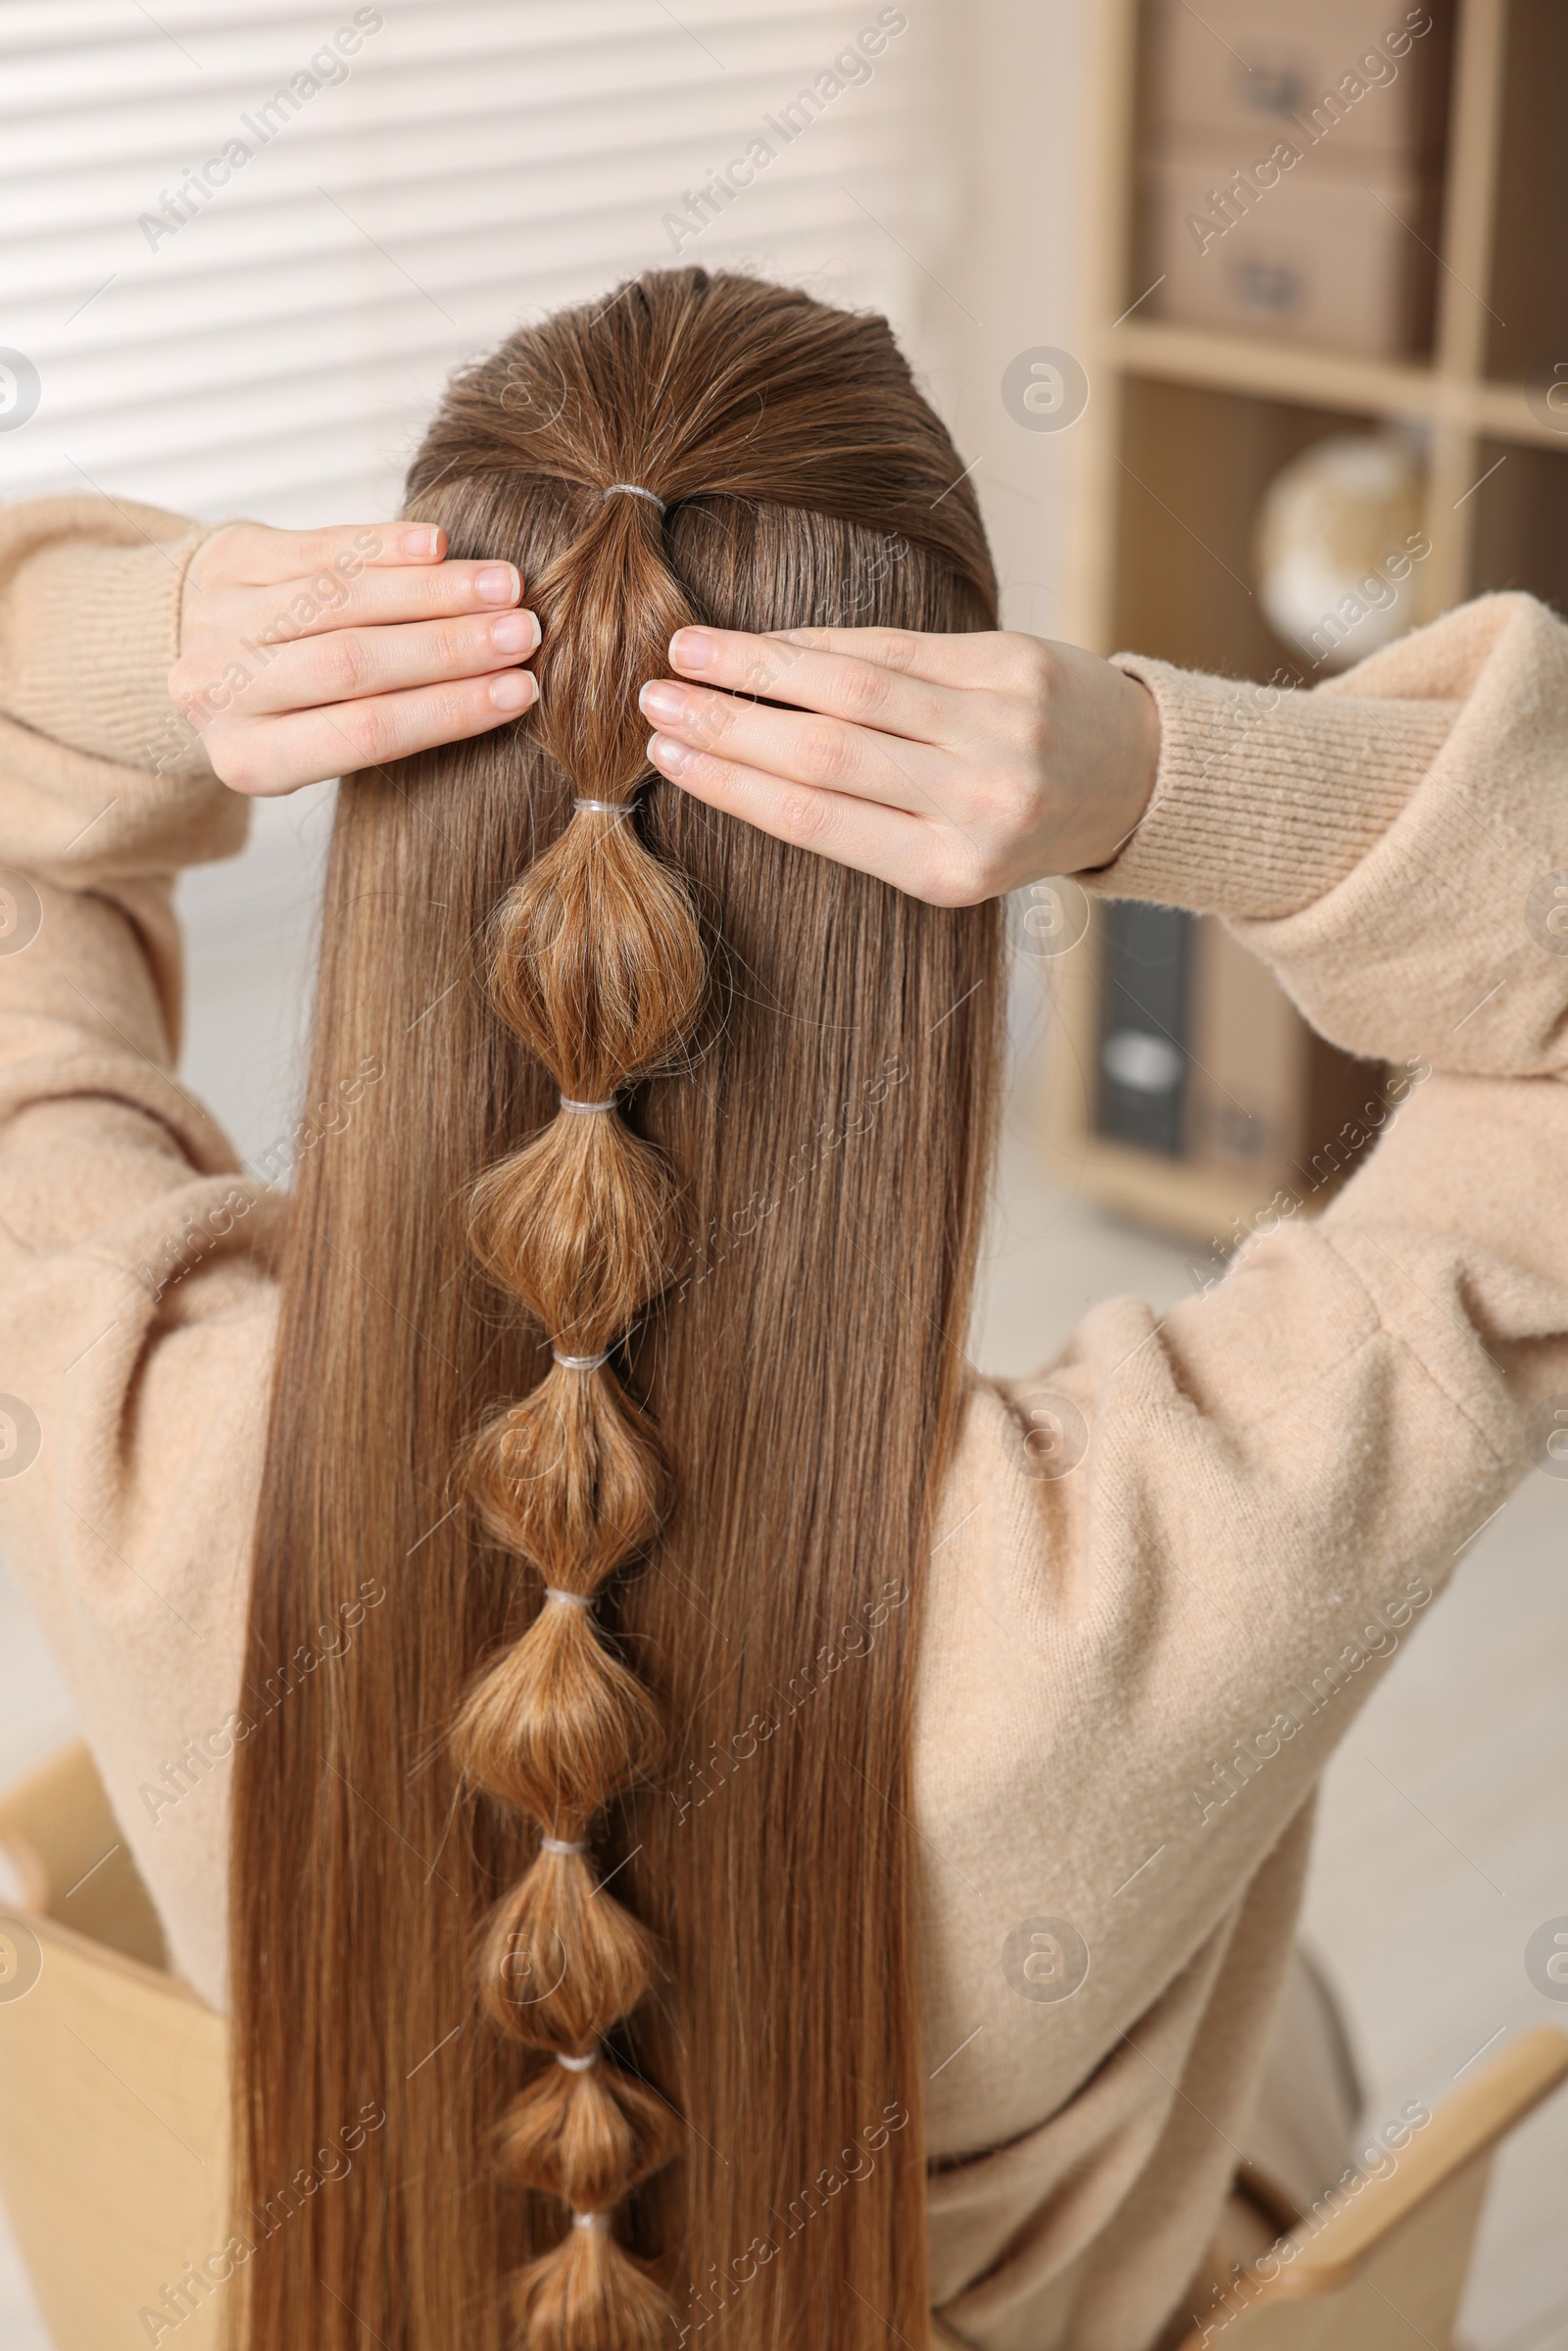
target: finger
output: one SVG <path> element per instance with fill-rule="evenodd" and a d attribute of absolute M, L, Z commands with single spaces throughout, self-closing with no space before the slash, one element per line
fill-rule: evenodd
<path fill-rule="evenodd" d="M 977 687 L 994 691 L 1028 693 L 1036 689 L 1050 642 L 1016 631 L 922 632 L 885 628 L 847 628 L 823 627 L 769 631 L 765 640 L 801 650 L 860 660 L 938 687 L 968 691 Z"/>
<path fill-rule="evenodd" d="M 965 716 L 956 693 L 858 654 L 813 648 L 785 638 L 689 627 L 677 632 L 670 642 L 671 664 L 681 674 L 729 691 L 757 695 L 914 741 L 932 743 L 953 741 Z M 885 647 L 898 632 L 838 632 L 843 635 L 879 635 Z"/>
<path fill-rule="evenodd" d="M 224 747 L 215 763 L 232 788 L 260 797 L 285 794 L 304 784 L 380 765 L 411 755 L 478 736 L 517 716 L 536 698 L 537 686 L 530 671 L 512 667 L 487 676 L 375 696 L 326 709 L 291 713 L 237 732 L 243 741 L 232 754 Z"/>
<path fill-rule="evenodd" d="M 885 881 L 910 895 L 941 904 L 970 903 L 966 897 L 952 895 L 964 889 L 968 880 L 942 830 L 908 813 L 829 791 L 783 782 L 775 776 L 708 754 L 696 753 L 656 734 L 648 745 L 649 761 L 701 803 L 740 818 L 771 836 Z"/>
<path fill-rule="evenodd" d="M 521 573 L 512 563 L 475 561 L 364 569 L 351 579 L 330 568 L 248 593 L 252 623 L 238 632 L 263 645 L 281 644 L 354 625 L 376 626 L 477 612 L 505 610 L 518 604 L 522 591 Z"/>
<path fill-rule="evenodd" d="M 389 566 L 437 563 L 444 558 L 447 544 L 445 530 L 430 524 L 381 520 L 368 524 L 333 526 L 308 531 L 283 530 L 247 521 L 229 525 L 201 550 L 201 578 L 205 584 L 272 585 L 300 579 L 324 568 L 335 567 L 351 576 L 370 564 Z"/>
<path fill-rule="evenodd" d="M 639 707 L 663 737 L 789 782 L 833 790 L 914 813 L 936 813 L 944 776 L 951 772 L 951 759 L 920 743 L 820 715 L 755 703 L 732 694 L 710 692 L 669 679 L 647 684 L 639 694 Z"/>
<path fill-rule="evenodd" d="M 231 708 L 248 717 L 312 709 L 493 672 L 502 664 L 527 661 L 537 650 L 541 635 L 535 614 L 514 608 L 499 613 L 366 628 L 343 628 L 287 645 L 235 695 Z"/>

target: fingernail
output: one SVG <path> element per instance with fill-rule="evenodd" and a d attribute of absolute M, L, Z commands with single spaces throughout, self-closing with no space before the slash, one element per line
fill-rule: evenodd
<path fill-rule="evenodd" d="M 647 755 L 652 762 L 666 774 L 678 779 L 689 767 L 693 755 L 686 746 L 672 738 L 658 734 L 651 737 L 647 748 Z"/>
<path fill-rule="evenodd" d="M 688 627 L 676 632 L 670 642 L 670 657 L 674 666 L 685 669 L 698 669 L 710 665 L 716 657 L 716 641 L 710 633 L 699 628 Z"/>
<path fill-rule="evenodd" d="M 518 669 L 508 671 L 492 679 L 488 689 L 490 702 L 495 709 L 508 712 L 520 710 L 533 701 L 536 690 L 535 680 L 530 672 Z"/>
<path fill-rule="evenodd" d="M 666 681 L 649 681 L 639 692 L 639 708 L 652 721 L 678 725 L 686 715 L 687 707 L 686 698 L 679 688 Z"/>
<path fill-rule="evenodd" d="M 515 567 L 510 564 L 486 565 L 477 573 L 475 584 L 477 593 L 482 600 L 492 603 L 514 603 L 520 594 L 520 579 Z"/>
<path fill-rule="evenodd" d="M 437 527 L 420 526 L 404 531 L 400 540 L 400 553 L 414 560 L 428 560 L 438 555 L 441 533 Z"/>
<path fill-rule="evenodd" d="M 515 654 L 532 651 L 538 642 L 537 623 L 531 613 L 513 610 L 501 615 L 488 625 L 491 642 L 497 651 Z"/>

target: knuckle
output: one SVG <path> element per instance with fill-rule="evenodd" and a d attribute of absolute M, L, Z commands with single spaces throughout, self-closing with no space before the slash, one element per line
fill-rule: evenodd
<path fill-rule="evenodd" d="M 871 658 L 884 668 L 906 674 L 913 667 L 918 652 L 918 638 L 913 632 L 896 631 L 889 632 L 877 640 L 872 650 Z"/>
<path fill-rule="evenodd" d="M 187 585 L 202 594 L 244 577 L 247 557 L 253 553 L 257 543 L 256 534 L 267 526 L 240 522 L 223 525 L 209 535 L 197 550 L 187 572 Z"/>
<path fill-rule="evenodd" d="M 329 528 L 303 532 L 290 552 L 292 562 L 298 565 L 300 575 L 309 576 L 330 565 L 339 551 L 338 534 Z"/>
<path fill-rule="evenodd" d="M 680 780 L 700 795 L 710 797 L 716 803 L 727 806 L 745 784 L 745 771 L 739 763 L 721 759 L 708 752 L 697 751 Z"/>
<path fill-rule="evenodd" d="M 858 723 L 864 723 L 882 714 L 886 709 L 893 680 L 887 669 L 870 663 L 853 665 L 847 672 L 843 681 L 843 696 L 846 707 L 845 715 Z"/>
<path fill-rule="evenodd" d="M 787 682 L 803 656 L 803 648 L 761 641 L 750 646 L 736 663 L 734 681 L 737 690 L 750 695 L 788 700 Z"/>
<path fill-rule="evenodd" d="M 691 715 L 682 735 L 696 748 L 707 748 L 723 743 L 737 723 L 739 715 L 738 706 L 731 696 L 721 695 L 703 695 L 691 707 Z"/>
<path fill-rule="evenodd" d="M 488 635 L 488 621 L 466 622 L 456 619 L 446 619 L 436 624 L 431 640 L 429 665 L 433 668 L 459 670 L 468 667 L 476 658 L 488 661 L 499 661 L 500 657 L 494 654 Z"/>
<path fill-rule="evenodd" d="M 1053 744 L 1052 710 L 1048 699 L 1036 695 L 1022 705 L 1011 737 L 1021 759 L 1033 771 L 1039 771 L 1050 758 Z"/>
<path fill-rule="evenodd" d="M 1032 777 L 1033 759 L 1017 764 L 1005 762 L 986 775 L 973 814 L 987 838 L 1000 842 L 1014 842 L 1031 829 L 1035 819 L 1037 795 Z"/>
<path fill-rule="evenodd" d="M 785 838 L 797 846 L 813 847 L 820 845 L 831 825 L 831 811 L 818 795 L 808 793 L 793 793 L 786 796 L 779 808 L 780 828 Z"/>
<path fill-rule="evenodd" d="M 1052 694 L 1056 680 L 1055 659 L 1050 645 L 1042 639 L 1020 634 L 1011 634 L 1004 639 L 1005 682 L 1012 691 L 1025 696 L 1036 710 L 1041 710 Z"/>
<path fill-rule="evenodd" d="M 852 735 L 843 728 L 829 726 L 812 728 L 807 736 L 805 746 L 805 762 L 811 782 L 830 787 L 845 784 L 855 776 L 860 764 L 858 753 Z"/>
<path fill-rule="evenodd" d="M 357 767 L 372 767 L 392 754 L 392 740 L 389 716 L 373 701 L 360 705 L 346 715 L 346 723 L 342 720 L 345 756 L 348 764 Z"/>
<path fill-rule="evenodd" d="M 265 787 L 266 774 L 245 730 L 220 727 L 212 730 L 205 739 L 209 763 L 221 782 L 241 795 L 254 796 Z"/>
<path fill-rule="evenodd" d="M 966 842 L 950 840 L 943 845 L 930 869 L 928 889 L 922 894 L 939 906 L 956 909 L 980 904 L 993 894 L 984 856 Z"/>
<path fill-rule="evenodd" d="M 496 716 L 483 680 L 458 681 L 438 695 L 435 705 L 442 740 L 454 742 L 487 728 Z M 389 744 L 384 756 L 404 756 L 400 746 Z"/>
<path fill-rule="evenodd" d="M 204 667 L 209 672 L 221 667 L 230 651 L 244 635 L 251 633 L 251 606 L 245 591 L 230 588 L 216 578 L 204 575 L 199 582 L 188 577 L 181 620 L 178 666 L 190 672 Z"/>
<path fill-rule="evenodd" d="M 478 595 L 477 583 L 481 572 L 490 567 L 484 561 L 473 560 L 447 563 L 421 569 L 417 574 L 405 574 L 405 579 L 416 579 L 424 609 L 433 614 L 471 612 L 478 604 L 481 613 L 497 611 L 503 608 L 487 605 Z"/>
<path fill-rule="evenodd" d="M 367 639 L 352 631 L 335 631 L 319 637 L 311 648 L 310 664 L 317 684 L 334 701 L 348 701 L 367 691 L 371 684 L 374 664 Z"/>

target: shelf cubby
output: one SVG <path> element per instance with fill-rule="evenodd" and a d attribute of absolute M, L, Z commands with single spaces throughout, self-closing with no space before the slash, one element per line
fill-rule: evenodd
<path fill-rule="evenodd" d="M 1092 392 L 1081 423 L 1069 635 L 1102 653 L 1126 648 L 1239 678 L 1315 683 L 1313 664 L 1270 629 L 1257 598 L 1252 556 L 1258 503 L 1269 480 L 1299 450 L 1331 433 L 1396 426 L 1417 436 L 1426 454 L 1425 525 L 1432 552 L 1410 576 L 1412 625 L 1488 589 L 1523 588 L 1568 612 L 1568 147 L 1558 119 L 1568 78 L 1568 9 L 1561 0 L 1449 0 L 1442 34 L 1446 125 L 1430 218 L 1438 222 L 1431 344 L 1411 357 L 1369 357 L 1256 332 L 1223 332 L 1151 317 L 1141 274 L 1148 142 L 1150 0 L 1098 0 L 1098 94 L 1088 331 L 1079 352 Z M 1149 1151 L 1101 1132 L 1104 913 L 1054 969 L 1056 1040 L 1047 1090 L 1048 1144 L 1058 1173 L 1107 1207 L 1208 1245 L 1244 1228 L 1283 1186 L 1314 1209 L 1333 1189 L 1315 1178 L 1324 1149 L 1381 1075 L 1312 1038 L 1266 972 L 1215 924 L 1197 923 L 1191 945 L 1197 1025 L 1188 1039 L 1183 1149 Z M 1229 1024 L 1221 1090 L 1202 1067 Z M 1561 402 L 1549 393 L 1560 359 Z"/>

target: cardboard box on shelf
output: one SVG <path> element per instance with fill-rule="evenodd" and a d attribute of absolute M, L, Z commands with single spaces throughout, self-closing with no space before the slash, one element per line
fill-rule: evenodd
<path fill-rule="evenodd" d="M 1172 141 L 1146 173 L 1144 253 L 1147 277 L 1159 280 L 1145 315 L 1218 330 L 1262 332 L 1368 356 L 1394 358 L 1421 350 L 1430 338 L 1434 285 L 1437 190 L 1415 167 L 1366 155 L 1348 176 L 1312 159 L 1252 156 L 1239 166 L 1226 148 Z"/>
<path fill-rule="evenodd" d="M 1443 141 L 1449 23 L 1444 0 L 1410 8 L 1397 0 L 1315 0 L 1309 9 L 1293 0 L 1207 0 L 1200 13 L 1181 0 L 1153 0 L 1150 29 L 1148 100 L 1152 125 L 1239 143 L 1230 163 L 1245 163 L 1260 138 L 1291 137 L 1301 147 L 1323 146 L 1359 161 L 1371 153 L 1434 161 Z"/>

